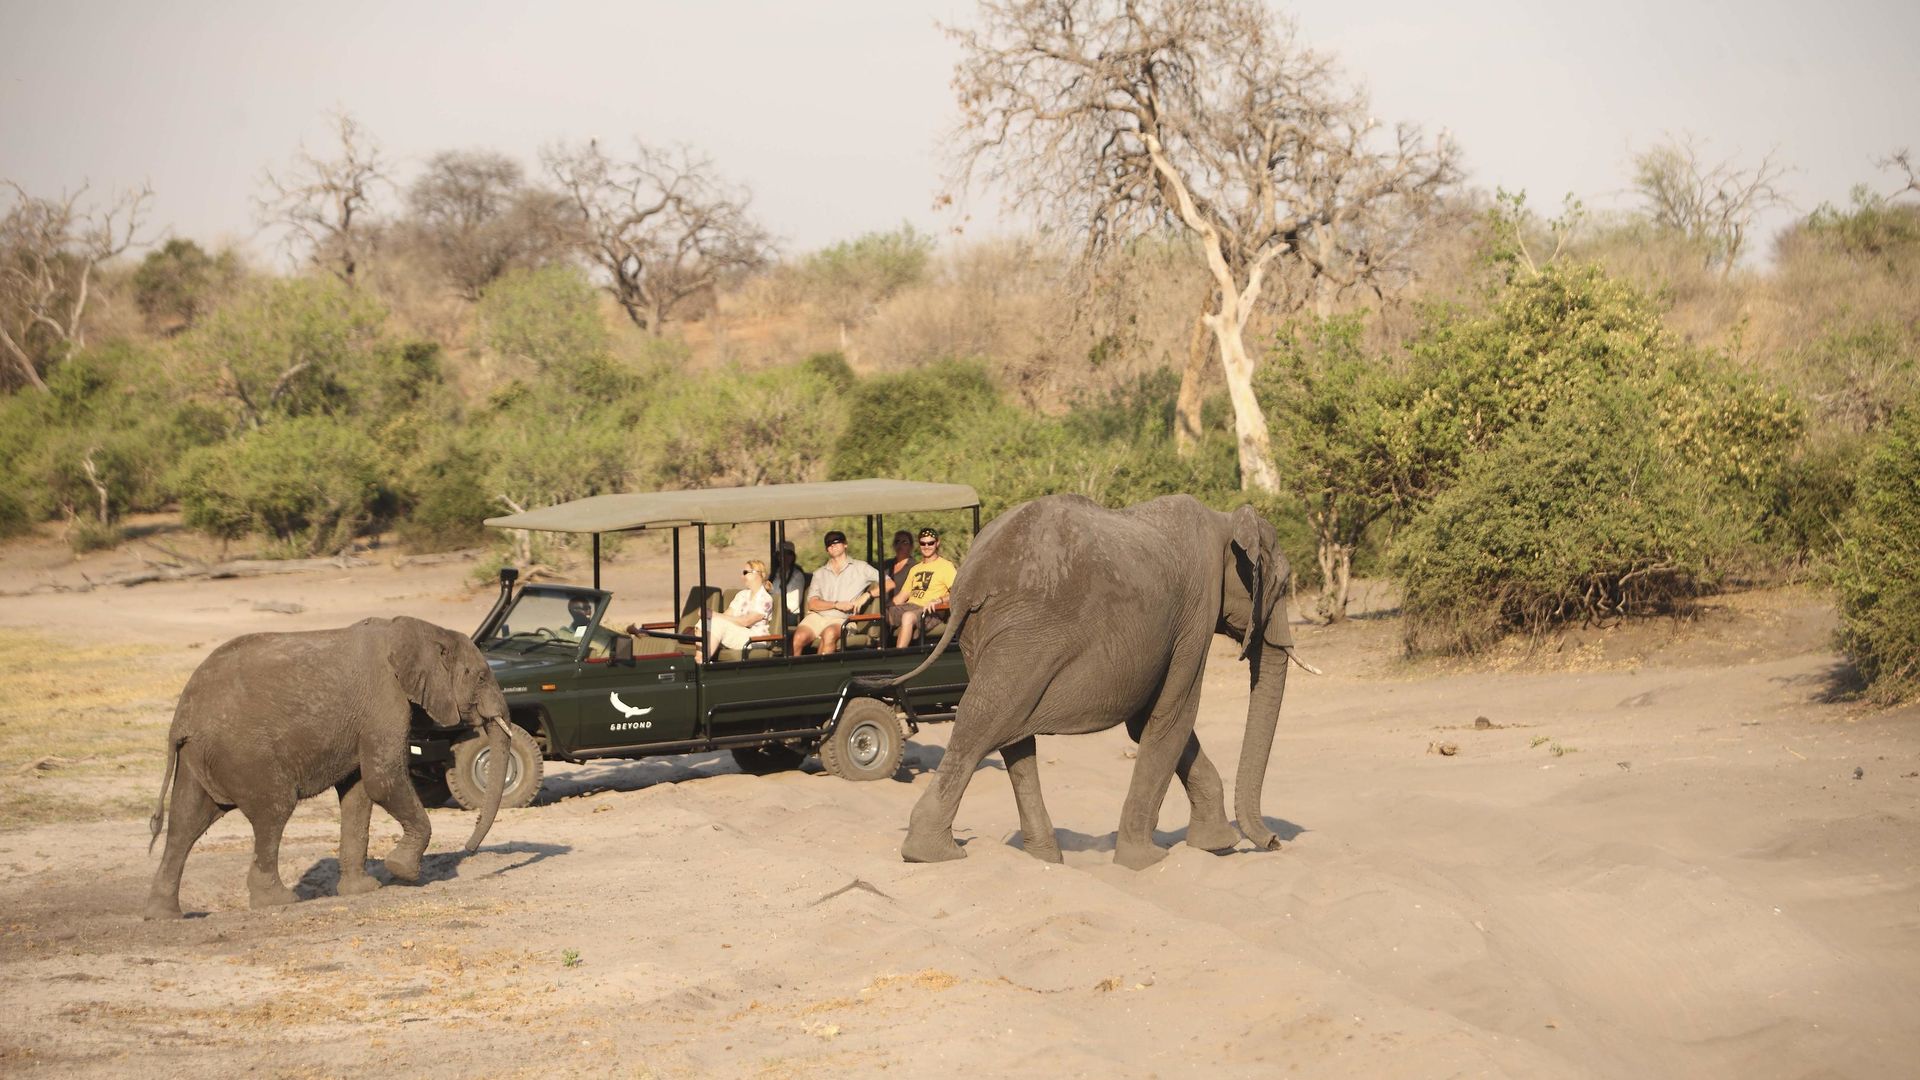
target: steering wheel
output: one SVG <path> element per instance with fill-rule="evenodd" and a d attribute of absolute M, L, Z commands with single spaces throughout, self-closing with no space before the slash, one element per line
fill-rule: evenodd
<path fill-rule="evenodd" d="M 540 627 L 532 632 L 543 640 L 550 640 L 557 639 L 558 635 L 550 629 L 546 627 Z"/>

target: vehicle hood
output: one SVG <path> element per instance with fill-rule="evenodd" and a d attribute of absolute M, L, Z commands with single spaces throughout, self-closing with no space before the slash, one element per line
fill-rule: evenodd
<path fill-rule="evenodd" d="M 505 688 L 511 683 L 517 682 L 548 671 L 570 670 L 575 664 L 571 658 L 558 660 L 552 657 L 507 656 L 488 652 L 486 659 L 497 681 Z"/>

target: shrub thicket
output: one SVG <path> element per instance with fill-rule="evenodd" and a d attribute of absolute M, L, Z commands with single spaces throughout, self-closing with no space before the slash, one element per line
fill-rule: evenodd
<path fill-rule="evenodd" d="M 1920 697 L 1920 403 L 1915 403 L 1892 418 L 1860 473 L 1855 504 L 1843 523 L 1841 541 L 1833 555 L 1829 576 L 1838 593 L 1840 616 L 1838 643 L 1868 683 L 1870 697 L 1887 704 Z"/>
<path fill-rule="evenodd" d="M 1714 561 L 1735 551 L 1741 536 L 1737 523 L 1725 516 L 1708 480 L 1662 449 L 1646 398 L 1632 387 L 1599 388 L 1594 397 L 1554 404 L 1534 423 L 1516 429 L 1487 452 L 1470 458 L 1459 475 L 1396 539 L 1390 566 L 1404 587 L 1408 647 L 1414 650 L 1472 650 L 1515 630 L 1536 632 L 1566 621 L 1609 621 L 1628 615 L 1672 612 L 1714 584 Z"/>
<path fill-rule="evenodd" d="M 1743 376 L 1718 356 L 1686 346 L 1665 331 L 1650 301 L 1592 268 L 1552 268 L 1514 283 L 1487 315 L 1444 321 L 1415 346 L 1417 395 L 1389 432 L 1402 487 L 1420 514 L 1396 542 L 1392 564 L 1405 590 L 1410 646 L 1471 649 L 1510 629 L 1537 632 L 1565 620 L 1593 620 L 1682 608 L 1751 537 L 1801 423 L 1792 401 Z"/>
<path fill-rule="evenodd" d="M 1375 524 L 1401 506 L 1395 448 L 1388 441 L 1408 403 L 1411 385 L 1382 358 L 1363 354 L 1364 318 L 1357 316 L 1308 321 L 1283 332 L 1256 376 L 1255 389 L 1266 414 L 1290 512 L 1303 520 L 1311 537 L 1312 579 L 1324 583 L 1315 613 L 1331 622 L 1345 617 L 1355 556 L 1370 541 Z"/>
<path fill-rule="evenodd" d="M 352 538 L 391 519 L 398 502 L 390 480 L 397 473 L 393 461 L 363 432 L 331 417 L 313 416 L 292 419 L 253 431 L 231 442 L 195 450 L 185 457 L 175 476 L 186 524 L 222 538 L 236 538 L 259 532 L 275 538 L 286 553 L 304 555 L 328 554 L 345 549 Z"/>

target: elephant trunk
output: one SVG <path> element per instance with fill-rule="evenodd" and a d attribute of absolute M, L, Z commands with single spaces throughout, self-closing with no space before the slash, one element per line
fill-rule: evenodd
<path fill-rule="evenodd" d="M 511 748 L 505 719 L 493 718 L 485 723 L 488 754 L 488 772 L 485 802 L 473 833 L 463 849 L 469 853 L 477 850 L 493 824 L 503 797 Z"/>
<path fill-rule="evenodd" d="M 1277 656 L 1264 658 L 1265 646 L 1255 644 L 1249 663 L 1252 675 L 1245 732 L 1235 783 L 1235 812 L 1241 832 L 1259 849 L 1274 850 L 1280 848 L 1280 839 L 1266 826 L 1261 810 L 1263 788 L 1284 694 L 1288 668 L 1286 651 L 1276 649 Z M 1262 659 L 1274 660 L 1263 670 Z"/>

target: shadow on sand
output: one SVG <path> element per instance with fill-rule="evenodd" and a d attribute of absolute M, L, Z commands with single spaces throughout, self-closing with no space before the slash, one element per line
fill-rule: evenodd
<path fill-rule="evenodd" d="M 524 856 L 507 865 L 484 871 L 487 876 L 506 874 L 552 857 L 571 853 L 572 846 L 529 842 L 512 842 L 503 844 L 486 844 L 474 853 L 459 851 L 427 854 L 422 860 L 419 885 L 457 879 L 461 874 L 461 863 L 478 855 L 517 855 Z M 338 858 L 326 858 L 318 861 L 304 873 L 293 888 L 300 901 L 337 895 L 340 872 Z M 368 862 L 368 873 L 385 887 L 398 884 L 377 857 Z"/>
<path fill-rule="evenodd" d="M 1062 852 L 1113 852 L 1117 844 L 1117 832 L 1093 835 L 1055 827 L 1055 835 Z M 1263 817 L 1266 826 L 1284 842 L 1290 842 L 1306 831 L 1304 827 L 1283 819 Z M 1186 843 L 1187 828 L 1169 831 L 1156 830 L 1153 834 L 1154 842 L 1164 848 Z M 1019 849 L 1024 847 L 1022 837 L 1017 833 L 1006 840 L 1007 846 Z M 1242 846 L 1221 854 L 1254 854 L 1256 849 Z"/>

